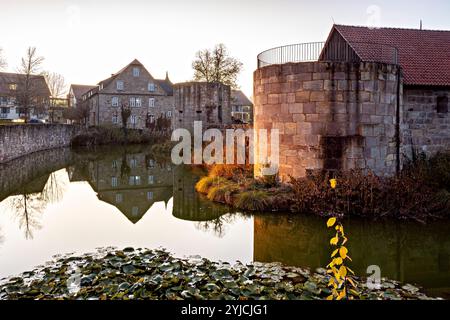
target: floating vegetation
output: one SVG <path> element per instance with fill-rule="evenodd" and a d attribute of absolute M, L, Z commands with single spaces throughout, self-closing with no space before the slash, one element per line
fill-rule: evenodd
<path fill-rule="evenodd" d="M 330 278 L 325 269 L 318 269 L 314 272 L 299 267 L 286 267 L 276 263 L 231 264 L 223 262 L 214 262 L 198 256 L 185 259 L 176 258 L 166 251 L 128 248 L 121 250 L 106 248 L 91 254 L 58 256 L 52 261 L 31 271 L 23 273 L 18 277 L 10 277 L 0 281 L 0 299 L 57 299 L 102 300 L 159 299 L 165 300 L 198 299 L 252 300 L 257 299 L 272 299 L 276 300 L 297 299 L 305 300 L 324 299 L 332 293 L 327 286 Z M 370 290 L 363 281 L 354 276 L 356 287 L 353 293 L 355 299 L 375 299 L 379 300 L 394 299 L 433 299 L 421 293 L 418 287 L 384 279 L 380 290 Z"/>

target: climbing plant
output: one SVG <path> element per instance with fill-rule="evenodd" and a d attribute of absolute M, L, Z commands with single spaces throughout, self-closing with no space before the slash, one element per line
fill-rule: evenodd
<path fill-rule="evenodd" d="M 327 273 L 331 275 L 328 284 L 332 294 L 327 297 L 327 300 L 339 300 L 349 298 L 348 294 L 350 291 L 353 295 L 358 296 L 356 290 L 356 284 L 349 273 L 354 274 L 354 272 L 346 265 L 346 261 L 352 261 L 348 253 L 349 252 L 345 245 L 349 239 L 345 235 L 343 224 L 338 222 L 336 217 L 330 217 L 327 222 L 327 228 L 334 228 L 336 233 L 330 240 L 330 245 L 333 246 L 333 250 L 331 254 L 331 261 L 327 266 Z M 330 179 L 330 188 L 335 189 L 337 185 L 336 179 Z"/>

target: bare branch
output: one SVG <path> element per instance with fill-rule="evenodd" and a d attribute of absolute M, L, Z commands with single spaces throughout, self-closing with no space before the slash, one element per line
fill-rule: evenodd
<path fill-rule="evenodd" d="M 60 74 L 52 72 L 44 72 L 44 76 L 45 78 L 51 93 L 51 96 L 55 98 L 60 98 L 64 97 L 67 93 L 67 86 L 65 80 L 65 78 Z"/>
<path fill-rule="evenodd" d="M 0 46 L 0 71 L 4 70 L 7 68 L 7 64 L 6 57 L 5 59 L 3 52 L 3 50 Z"/>
<path fill-rule="evenodd" d="M 217 44 L 213 50 L 206 49 L 197 52 L 196 56 L 192 64 L 194 71 L 194 80 L 198 81 L 215 82 L 220 82 L 237 89 L 237 77 L 242 69 L 242 63 L 235 58 L 229 56 L 228 52 L 224 44 Z"/>

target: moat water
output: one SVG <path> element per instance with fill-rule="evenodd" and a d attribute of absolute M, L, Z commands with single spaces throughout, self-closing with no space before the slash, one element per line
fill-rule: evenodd
<path fill-rule="evenodd" d="M 331 249 L 327 243 L 331 235 L 325 224 L 326 219 L 313 216 L 269 213 L 246 214 L 209 202 L 195 192 L 194 186 L 202 172 L 185 166 L 174 166 L 159 154 L 153 154 L 148 146 L 129 146 L 125 147 L 102 147 L 94 151 L 62 149 L 40 152 L 0 166 L 0 278 L 21 273 L 49 260 L 55 255 L 73 252 L 83 253 L 95 251 L 98 247 L 116 246 L 120 248 L 128 246 L 154 248 L 163 247 L 180 257 L 197 255 L 216 260 L 250 262 L 281 262 L 287 265 L 315 268 L 327 266 Z M 425 225 L 401 221 L 372 221 L 352 219 L 343 222 L 349 239 L 348 246 L 352 259 L 351 268 L 359 275 L 365 276 L 368 266 L 377 265 L 381 270 L 381 276 L 423 286 L 429 294 L 450 298 L 450 221 L 439 221 Z"/>

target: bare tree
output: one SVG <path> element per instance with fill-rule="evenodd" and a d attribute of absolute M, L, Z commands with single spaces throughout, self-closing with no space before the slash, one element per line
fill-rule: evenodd
<path fill-rule="evenodd" d="M 235 58 L 229 56 L 227 49 L 224 44 L 218 44 L 211 50 L 207 49 L 198 51 L 192 65 L 194 72 L 194 80 L 199 81 L 214 82 L 218 82 L 229 85 L 233 88 L 237 88 L 237 77 L 241 71 L 243 66 L 241 62 Z"/>
<path fill-rule="evenodd" d="M 6 57 L 5 59 L 3 52 L 3 50 L 0 46 L 0 71 L 6 69 L 7 65 L 7 64 Z"/>
<path fill-rule="evenodd" d="M 42 217 L 42 214 L 46 207 L 46 203 L 42 197 L 42 193 L 28 193 L 24 192 L 20 195 L 16 196 L 10 198 L 10 207 L 14 210 L 19 223 L 19 228 L 24 231 L 25 237 L 27 239 L 33 239 L 33 231 L 37 230 L 42 228 L 40 221 Z"/>
<path fill-rule="evenodd" d="M 43 88 L 39 77 L 36 76 L 41 73 L 41 68 L 44 58 L 38 55 L 35 47 L 28 47 L 26 54 L 21 60 L 21 65 L 17 71 L 23 75 L 21 78 L 16 90 L 16 99 L 18 104 L 22 109 L 21 113 L 25 114 L 25 120 L 27 121 L 29 117 L 31 108 L 35 108 L 35 112 L 38 110 L 42 110 L 48 98 L 45 93 L 45 88 Z"/>
<path fill-rule="evenodd" d="M 46 80 L 48 86 L 52 97 L 55 98 L 61 98 L 66 96 L 67 92 L 67 86 L 65 80 L 65 78 L 60 74 L 52 72 L 44 72 L 44 76 Z"/>

